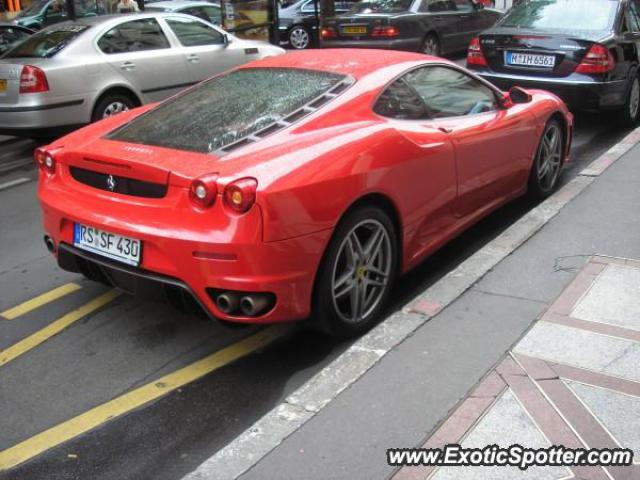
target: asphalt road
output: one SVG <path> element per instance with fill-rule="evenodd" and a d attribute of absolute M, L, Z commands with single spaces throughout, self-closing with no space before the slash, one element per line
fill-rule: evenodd
<path fill-rule="evenodd" d="M 77 275 L 61 272 L 43 246 L 39 210 L 35 197 L 35 172 L 30 166 L 21 168 L 33 143 L 0 138 L 0 164 L 13 163 L 12 172 L 0 174 L 0 314 L 0 412 L 0 465 L 20 465 L 0 474 L 1 479 L 178 479 L 236 436 L 349 346 L 295 326 L 285 331 L 259 328 L 228 329 L 204 319 L 175 311 L 166 305 L 147 303 L 124 296 L 116 296 L 105 287 L 87 282 Z M 534 206 L 523 199 L 506 206 L 463 235 L 402 279 L 395 293 L 392 311 L 432 284 Z M 626 133 L 611 116 L 581 116 L 577 120 L 572 162 L 564 172 L 564 183 Z"/>

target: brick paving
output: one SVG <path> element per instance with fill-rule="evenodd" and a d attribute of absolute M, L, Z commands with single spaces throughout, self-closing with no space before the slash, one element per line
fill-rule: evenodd
<path fill-rule="evenodd" d="M 434 448 L 458 442 L 464 446 L 482 447 L 495 443 L 504 447 L 517 443 L 530 447 L 558 445 L 575 448 L 629 448 L 634 451 L 634 465 L 623 467 L 533 467 L 523 472 L 515 467 L 404 467 L 397 471 L 392 480 L 532 479 L 632 480 L 640 479 L 640 303 L 640 260 L 593 256 L 527 334 L 451 414 L 424 444 L 423 448 Z"/>

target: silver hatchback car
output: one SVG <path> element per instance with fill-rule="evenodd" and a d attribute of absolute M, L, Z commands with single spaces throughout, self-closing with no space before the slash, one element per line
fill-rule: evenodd
<path fill-rule="evenodd" d="M 178 13 L 149 13 L 87 18 L 55 25 L 35 34 L 0 57 L 0 133 L 19 136 L 36 136 L 98 120 L 138 105 L 161 100 L 185 88 L 223 71 L 256 59 L 283 54 L 285 50 L 267 43 L 242 40 L 198 18 Z"/>

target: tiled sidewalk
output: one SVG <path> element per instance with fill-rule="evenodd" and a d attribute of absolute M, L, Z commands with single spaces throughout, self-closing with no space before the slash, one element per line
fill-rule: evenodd
<path fill-rule="evenodd" d="M 405 467 L 398 471 L 392 480 L 463 480 L 467 479 L 508 480 L 515 479 L 556 480 L 574 478 L 586 480 L 627 479 L 640 479 L 640 261 L 596 256 L 590 260 L 549 309 L 509 354 L 474 390 L 427 441 L 424 448 L 441 447 L 450 443 L 460 443 L 466 447 L 483 447 L 494 444 L 506 447 L 515 443 L 534 448 L 555 445 L 577 448 L 606 448 L 625 447 L 634 451 L 634 465 L 629 467 L 533 467 L 523 471 L 513 467 Z"/>

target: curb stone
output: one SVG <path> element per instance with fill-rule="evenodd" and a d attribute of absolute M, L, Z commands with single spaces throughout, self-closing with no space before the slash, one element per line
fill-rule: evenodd
<path fill-rule="evenodd" d="M 411 301 L 399 312 L 393 314 L 355 342 L 343 353 L 239 436 L 200 465 L 196 470 L 185 476 L 183 480 L 211 480 L 237 478 L 251 468 L 309 420 L 343 391 L 359 379 L 385 355 L 407 338 L 417 329 L 453 302 L 501 261 L 529 239 L 575 198 L 609 167 L 640 142 L 640 127 L 637 128 L 593 162 L 576 177 L 546 200 L 528 212 L 501 234 Z"/>

